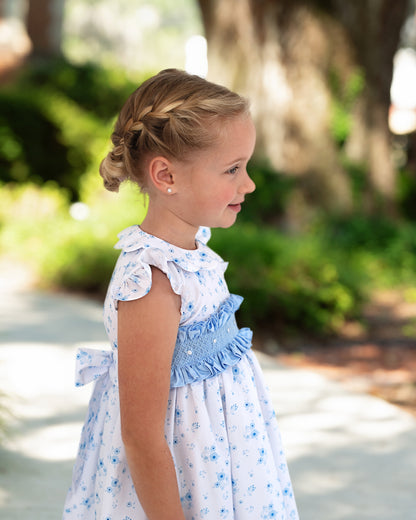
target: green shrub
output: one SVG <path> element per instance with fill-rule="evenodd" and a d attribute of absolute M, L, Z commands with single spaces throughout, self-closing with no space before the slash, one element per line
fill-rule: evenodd
<path fill-rule="evenodd" d="M 0 90 L 0 181 L 4 183 L 18 183 L 27 182 L 40 184 L 52 180 L 68 190 L 71 200 L 80 200 L 81 179 L 90 169 L 98 170 L 97 160 L 103 156 L 105 147 L 108 145 L 114 118 L 129 94 L 147 75 L 134 82 L 118 71 L 109 71 L 93 65 L 74 66 L 62 60 L 30 65 L 16 84 Z"/>
<path fill-rule="evenodd" d="M 356 257 L 360 259 L 372 285 L 377 287 L 408 284 L 416 284 L 416 229 L 413 223 L 405 221 L 395 221 L 380 217 L 367 217 L 356 215 L 349 218 L 332 219 L 324 224 L 321 230 L 327 242 L 341 254 L 345 257 L 349 252 L 354 251 Z"/>
<path fill-rule="evenodd" d="M 0 224 L 0 247 L 2 252 L 32 264 L 43 285 L 104 295 L 118 252 L 113 250 L 117 233 L 127 226 L 141 221 L 145 211 L 135 188 L 125 186 L 120 195 L 105 193 L 98 175 L 98 163 L 107 151 L 113 114 L 118 110 L 133 85 L 106 71 L 90 66 L 74 67 L 64 62 L 58 62 L 50 68 L 37 67 L 26 72 L 24 87 L 0 91 L 0 181 L 13 184 L 1 187 Z M 357 215 L 350 218 L 326 219 L 303 235 L 289 235 L 277 230 L 290 196 L 296 187 L 294 180 L 255 159 L 249 166 L 249 171 L 257 187 L 255 195 L 247 197 L 238 225 L 228 230 L 214 230 L 211 244 L 230 264 L 226 277 L 231 291 L 247 298 L 241 310 L 242 322 L 258 327 L 326 334 L 337 331 L 345 320 L 359 315 L 361 305 L 372 287 L 393 284 L 416 284 L 416 230 L 413 224 Z M 357 208 L 365 186 L 365 171 L 358 165 L 347 164 Z M 88 204 L 91 213 L 86 220 L 76 221 L 69 215 L 70 201 L 79 199 Z M 402 174 L 402 200 L 410 203 L 413 186 L 411 176 Z M 17 185 L 29 181 L 27 185 Z"/>
<path fill-rule="evenodd" d="M 28 88 L 24 91 L 0 91 L 0 137 L 2 138 L 0 146 L 0 181 L 20 183 L 27 182 L 41 184 L 46 181 L 54 180 L 61 186 L 69 190 L 72 199 L 78 198 L 80 178 L 87 170 L 93 160 L 98 141 L 103 142 L 108 140 L 111 126 L 104 127 L 103 124 L 87 113 L 80 110 L 76 104 L 58 94 L 44 90 L 35 91 Z"/>
<path fill-rule="evenodd" d="M 357 100 L 365 87 L 365 77 L 363 71 L 359 68 L 353 71 L 346 80 L 342 78 L 339 72 L 334 68 L 329 71 L 328 78 L 328 86 L 332 95 L 331 104 L 331 113 L 330 124 L 331 136 L 341 149 L 350 135 L 352 123 L 352 111 Z"/>
<path fill-rule="evenodd" d="M 239 217 L 239 221 L 255 223 L 259 225 L 268 224 L 277 224 L 285 214 L 285 212 L 289 197 L 296 185 L 295 179 L 273 169 L 270 165 L 263 161 L 254 158 L 248 165 L 248 171 L 250 176 L 256 185 L 256 189 L 253 195 L 247 195 L 244 205 L 244 210 Z"/>
<path fill-rule="evenodd" d="M 281 234 L 271 229 L 261 229 L 245 224 L 239 224 L 228 230 L 215 230 L 213 234 L 212 245 L 230 264 L 227 273 L 227 279 L 231 292 L 237 292 L 247 299 L 241 310 L 242 320 L 252 325 L 278 329 L 308 331 L 321 334 L 335 331 L 341 326 L 346 318 L 355 315 L 364 296 L 361 288 L 364 275 L 352 262 L 341 264 L 335 255 L 328 255 L 327 247 L 314 236 L 293 237 Z"/>
<path fill-rule="evenodd" d="M 125 70 L 114 68 L 105 68 L 97 64 L 90 63 L 80 64 L 74 64 L 61 57 L 44 61 L 29 63 L 23 72 L 19 80 L 18 85 L 25 89 L 29 84 L 37 90 L 43 90 L 52 91 L 75 102 L 79 107 L 103 120 L 111 120 L 119 111 L 125 100 L 142 81 L 152 74 L 148 73 L 132 79 Z"/>
<path fill-rule="evenodd" d="M 416 220 L 416 206 L 415 202 L 416 198 L 416 172 L 409 170 L 403 170 L 399 172 L 398 179 L 398 190 L 397 197 L 404 216 L 409 219 Z"/>
<path fill-rule="evenodd" d="M 416 226 L 406 223 L 399 224 L 388 220 L 356 217 L 322 222 L 315 230 L 302 235 L 287 235 L 272 227 L 260 226 L 241 221 L 231 228 L 214 230 L 210 244 L 229 264 L 226 276 L 230 291 L 246 297 L 240 313 L 241 321 L 257 329 L 262 328 L 279 333 L 293 331 L 300 333 L 329 334 L 338 331 L 346 319 L 359 317 L 362 305 L 372 288 L 404 284 L 408 287 L 416 287 Z M 55 184 L 50 183 L 41 188 L 34 185 L 17 187 L 5 186 L 1 188 L 0 225 L 0 252 L 31 264 L 36 271 L 43 286 L 93 293 L 103 298 L 118 252 L 112 248 L 117 239 L 117 233 L 131 224 L 140 223 L 145 213 L 145 206 L 135 187 L 127 185 L 117 195 L 96 188 L 88 201 L 90 213 L 87 219 L 80 221 L 74 220 L 69 213 L 70 206 L 68 194 Z M 100 182 L 97 174 L 93 182 Z"/>
<path fill-rule="evenodd" d="M 0 253 L 16 260 L 25 262 L 33 268 L 43 288 L 53 287 L 70 290 L 89 292 L 102 296 L 109 281 L 118 253 L 113 247 L 117 240 L 117 235 L 124 227 L 141 222 L 145 213 L 145 205 L 142 198 L 132 186 L 125 186 L 117 196 L 106 192 L 102 189 L 100 197 L 96 196 L 93 205 L 89 206 L 90 215 L 84 220 L 78 221 L 70 216 L 70 205 L 64 192 L 54 184 L 42 188 L 32 185 L 17 187 L 8 186 L 1 188 L 1 196 L 3 204 L 0 210 Z"/>

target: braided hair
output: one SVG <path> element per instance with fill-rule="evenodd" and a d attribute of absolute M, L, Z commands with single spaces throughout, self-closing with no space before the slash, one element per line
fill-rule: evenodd
<path fill-rule="evenodd" d="M 185 160 L 188 154 L 194 151 L 208 148 L 219 138 L 220 130 L 215 126 L 219 121 L 249 113 L 248 101 L 224 87 L 207 81 L 197 76 L 175 69 L 166 69 L 147 80 L 135 91 L 129 97 L 121 110 L 111 137 L 113 148 L 100 164 L 100 174 L 104 181 L 105 188 L 111 191 L 118 191 L 120 183 L 126 180 L 136 182 L 142 190 L 146 192 L 146 180 L 145 169 L 146 161 L 153 156 L 162 155 L 170 159 Z"/>

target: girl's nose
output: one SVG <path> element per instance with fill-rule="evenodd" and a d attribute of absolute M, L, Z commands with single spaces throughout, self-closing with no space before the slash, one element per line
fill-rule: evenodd
<path fill-rule="evenodd" d="M 242 184 L 241 191 L 243 191 L 245 193 L 252 193 L 256 188 L 256 186 L 254 182 L 246 171 L 246 173 L 244 181 Z"/>

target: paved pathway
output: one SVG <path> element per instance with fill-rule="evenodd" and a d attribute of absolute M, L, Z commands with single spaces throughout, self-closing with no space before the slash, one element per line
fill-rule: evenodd
<path fill-rule="evenodd" d="M 0 390 L 7 395 L 0 396 L 0 402 L 12 410 L 13 416 L 8 418 L 10 429 L 0 448 L 0 519 L 5 520 L 59 520 L 66 491 L 69 485 L 73 461 L 91 387 L 77 389 L 73 387 L 74 354 L 78 345 L 102 346 L 106 339 L 101 322 L 101 305 L 78 297 L 11 290 L 3 283 L 0 301 Z M 313 372 L 283 367 L 261 354 L 260 358 L 280 420 L 280 425 L 302 520 L 416 520 L 416 418 L 376 398 L 351 391 Z"/>

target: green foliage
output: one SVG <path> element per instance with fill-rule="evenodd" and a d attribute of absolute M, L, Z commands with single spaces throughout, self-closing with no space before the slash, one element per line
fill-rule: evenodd
<path fill-rule="evenodd" d="M 0 209 L 0 253 L 31 265 L 38 277 L 42 286 L 89 292 L 103 295 L 107 286 L 118 254 L 113 248 L 118 234 L 123 228 L 142 221 L 146 207 L 144 200 L 133 186 L 125 186 L 118 195 L 102 192 L 101 196 L 95 198 L 94 204 L 89 207 L 90 213 L 85 220 L 78 221 L 71 217 L 68 198 L 63 191 L 54 184 L 48 184 L 41 188 L 35 185 L 28 185 L 17 187 L 6 186 L 1 188 L 2 205 Z"/>
<path fill-rule="evenodd" d="M 0 180 L 4 185 L 0 187 L 0 253 L 31 264 L 45 287 L 55 287 L 104 295 L 118 254 L 113 248 L 117 233 L 129 225 L 141 222 L 145 212 L 145 205 L 133 186 L 125 186 L 118 195 L 105 192 L 98 174 L 98 164 L 107 149 L 113 115 L 118 110 L 132 86 L 117 75 L 88 65 L 75 67 L 58 60 L 50 69 L 40 65 L 28 71 L 18 89 L 0 91 Z M 375 286 L 397 284 L 416 286 L 416 230 L 413 224 L 358 216 L 340 219 L 326 218 L 317 224 L 311 222 L 308 233 L 288 235 L 278 229 L 290 198 L 297 187 L 295 180 L 275 171 L 266 164 L 255 160 L 248 167 L 257 188 L 255 194 L 247 198 L 237 224 L 229 230 L 214 230 L 211 244 L 230 264 L 226 276 L 231 291 L 243 295 L 246 299 L 241 311 L 242 323 L 282 331 L 295 330 L 303 333 L 326 334 L 336 332 L 346 319 L 358 316 L 368 290 Z M 341 147 L 349 132 L 348 114 L 363 85 L 363 78 L 358 74 L 343 86 L 334 75 L 332 88 L 340 100 L 336 136 Z M 356 208 L 360 208 L 366 185 L 366 173 L 362 166 L 345 162 L 345 166 L 350 175 Z M 398 197 L 411 214 L 415 191 L 415 179 L 408 172 L 402 172 Z M 91 210 L 86 220 L 78 221 L 70 216 L 71 201 L 81 199 Z"/>
<path fill-rule="evenodd" d="M 215 230 L 211 244 L 230 264 L 227 273 L 227 279 L 231 292 L 236 292 L 247 298 L 240 312 L 244 322 L 254 326 L 260 326 L 282 331 L 287 330 L 307 331 L 320 334 L 332 332 L 338 329 L 347 317 L 353 315 L 364 295 L 361 289 L 364 273 L 360 272 L 351 260 L 344 262 L 335 254 L 329 254 L 327 244 L 322 242 L 318 236 L 289 236 L 279 233 L 272 229 L 259 229 L 248 224 L 239 224 L 228 230 Z"/>
<path fill-rule="evenodd" d="M 76 103 L 79 107 L 104 120 L 109 120 L 114 118 L 129 95 L 136 89 L 143 78 L 133 80 L 123 71 L 114 67 L 107 69 L 92 63 L 80 64 L 73 64 L 62 58 L 57 58 L 52 60 L 30 64 L 24 71 L 19 81 L 18 85 L 25 89 L 29 85 L 35 88 L 58 93 Z"/>
<path fill-rule="evenodd" d="M 352 110 L 357 99 L 363 90 L 365 85 L 365 79 L 363 71 L 360 69 L 355 70 L 349 77 L 347 81 L 343 82 L 336 69 L 331 69 L 328 79 L 328 83 L 332 96 L 331 116 L 330 127 L 331 133 L 336 143 L 341 147 L 345 142 L 350 134 L 352 121 L 351 114 Z"/>
<path fill-rule="evenodd" d="M 63 185 L 75 193 L 79 175 L 72 176 L 71 168 L 66 156 L 72 152 L 78 165 L 85 166 L 85 160 L 81 150 L 68 146 L 63 142 L 62 134 L 57 126 L 46 114 L 46 110 L 38 96 L 33 98 L 29 89 L 25 92 L 0 92 L 0 134 L 3 139 L 0 148 L 0 180 L 4 182 L 25 182 L 29 180 L 40 183 L 44 181 L 55 179 L 61 181 Z"/>
<path fill-rule="evenodd" d="M 240 313 L 241 323 L 279 333 L 293 331 L 300 333 L 329 334 L 337 331 L 347 319 L 359 316 L 361 306 L 370 290 L 375 287 L 403 284 L 416 288 L 416 225 L 354 216 L 354 218 L 322 221 L 313 231 L 300 235 L 288 235 L 274 228 L 241 221 L 228 230 L 214 230 L 210 244 L 229 264 L 226 276 L 230 291 L 246 297 Z M 146 209 L 136 189 L 126 185 L 118 195 L 99 190 L 89 201 L 90 214 L 86 220 L 77 221 L 70 217 L 68 196 L 52 182 L 41 188 L 31 185 L 18 187 L 5 186 L 1 188 L 0 227 L 0 252 L 29 263 L 35 268 L 43 286 L 88 292 L 103 297 L 118 254 L 113 248 L 117 233 L 129 225 L 141 222 Z"/>
<path fill-rule="evenodd" d="M 369 281 L 373 286 L 416 285 L 416 229 L 413 223 L 404 221 L 398 222 L 380 217 L 368 217 L 357 215 L 348 218 L 335 219 L 325 225 L 323 232 L 326 240 L 330 243 L 345 256 L 352 251 L 360 258 L 368 275 Z"/>
<path fill-rule="evenodd" d="M 345 170 L 349 177 L 350 181 L 351 191 L 354 207 L 358 214 L 363 206 L 363 197 L 365 193 L 368 183 L 368 172 L 367 168 L 364 164 L 356 162 L 350 160 L 346 157 L 342 157 L 341 162 Z"/>
<path fill-rule="evenodd" d="M 398 188 L 397 199 L 403 214 L 407 218 L 412 220 L 416 220 L 416 172 L 404 169 L 398 172 Z"/>
<path fill-rule="evenodd" d="M 252 179 L 256 185 L 256 189 L 254 195 L 247 195 L 244 205 L 244 210 L 239 217 L 240 221 L 255 223 L 259 225 L 266 223 L 275 223 L 284 215 L 287 203 L 290 195 L 295 187 L 295 179 L 274 170 L 271 166 L 264 162 L 257 160 L 252 160 L 248 166 L 248 171 Z"/>
<path fill-rule="evenodd" d="M 75 66 L 61 59 L 55 61 L 33 65 L 26 69 L 19 81 L 12 87 L 0 90 L 0 181 L 17 183 L 28 182 L 40 184 L 52 180 L 68 190 L 72 201 L 80 198 L 81 178 L 87 172 L 98 167 L 98 158 L 103 156 L 105 148 L 108 142 L 114 117 L 134 87 L 132 81 L 117 71 L 108 71 L 92 65 Z M 141 82 L 137 81 L 135 87 Z"/>

